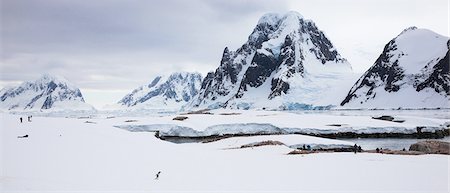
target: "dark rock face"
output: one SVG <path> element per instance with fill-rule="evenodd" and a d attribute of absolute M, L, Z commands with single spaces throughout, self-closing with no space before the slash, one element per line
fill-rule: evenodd
<path fill-rule="evenodd" d="M 157 76 L 147 87 L 149 88 L 153 87 L 161 80 L 161 76 Z"/>
<path fill-rule="evenodd" d="M 53 103 L 53 102 L 51 97 L 47 97 L 42 107 L 42 109 L 50 109 Z"/>
<path fill-rule="evenodd" d="M 403 71 L 398 65 L 398 60 L 392 63 L 389 59 L 393 56 L 390 52 L 398 50 L 394 40 L 391 40 L 384 48 L 383 52 L 378 58 L 374 64 L 358 81 L 352 88 L 346 98 L 341 102 L 341 106 L 349 102 L 352 98 L 356 97 L 355 92 L 364 87 L 368 87 L 369 89 L 365 96 L 367 101 L 368 100 L 375 97 L 377 95 L 372 91 L 378 87 L 376 80 L 380 80 L 384 83 L 384 89 L 388 92 L 394 92 L 398 91 L 400 87 L 395 83 L 404 77 Z"/>
<path fill-rule="evenodd" d="M 307 33 L 311 35 L 311 42 L 315 45 L 316 49 L 311 50 L 315 55 L 317 59 L 321 60 L 323 65 L 324 64 L 328 61 L 336 61 L 336 62 L 344 60 L 344 59 L 340 57 L 337 51 L 329 48 L 333 48 L 333 46 L 329 39 L 325 37 L 325 35 L 318 29 L 314 23 L 309 22 L 301 21 L 303 28 L 301 28 L 302 33 Z"/>
<path fill-rule="evenodd" d="M 213 72 L 209 72 L 205 78 L 203 79 L 200 92 L 199 95 L 200 96 L 203 98 L 207 98 L 208 96 L 212 94 L 212 92 L 214 85 L 214 79 L 215 73 Z M 215 98 L 212 98 L 212 100 L 215 100 Z"/>
<path fill-rule="evenodd" d="M 295 66 L 296 58 L 295 48 L 296 49 L 295 43 L 290 36 L 286 36 L 285 41 L 282 47 L 281 48 L 280 55 L 278 61 L 280 63 L 279 66 L 285 67 L 288 69 L 286 74 L 284 75 L 289 78 L 293 76 L 298 73 L 298 74 L 303 75 L 304 72 L 303 61 L 305 59 L 302 53 L 300 52 L 298 53 L 299 57 L 299 64 Z"/>
<path fill-rule="evenodd" d="M 254 64 L 258 64 L 260 65 L 255 65 L 248 68 L 241 83 L 241 85 L 237 94 L 236 95 L 237 98 L 240 98 L 247 90 L 247 86 L 254 87 L 258 87 L 262 85 L 271 74 L 278 66 L 278 62 L 275 57 L 268 56 L 264 54 L 256 53 L 254 58 L 253 59 L 252 63 Z"/>
<path fill-rule="evenodd" d="M 450 155 L 450 142 L 438 141 L 426 140 L 428 141 L 422 141 L 411 145 L 409 149 L 409 151 L 417 151 L 429 154 L 445 154 Z"/>
<path fill-rule="evenodd" d="M 240 98 L 247 90 L 247 86 L 254 87 L 258 87 L 262 85 L 272 74 L 281 68 L 287 68 L 286 72 L 283 75 L 289 78 L 297 74 L 303 75 L 304 71 L 304 68 L 300 59 L 299 65 L 295 66 L 296 55 L 295 54 L 295 44 L 290 36 L 286 36 L 285 41 L 282 46 L 280 50 L 280 54 L 277 58 L 273 52 L 271 56 L 257 52 L 254 57 L 252 63 L 253 64 L 257 64 L 248 68 L 241 83 L 240 88 L 237 94 L 236 93 L 236 98 Z M 268 98 L 271 99 L 282 94 L 286 94 L 290 87 L 289 83 L 286 82 L 279 78 L 272 78 L 271 83 L 271 90 Z M 304 59 L 303 55 L 299 53 L 301 59 Z"/>
<path fill-rule="evenodd" d="M 450 96 L 450 87 L 449 89 L 450 81 L 450 73 L 449 68 L 450 64 L 449 57 L 449 51 L 447 51 L 446 56 L 438 62 L 438 64 L 433 67 L 433 71 L 431 75 L 424 81 L 421 83 L 417 85 L 416 90 L 420 91 L 427 87 L 432 88 L 438 93 L 445 93 Z"/>
<path fill-rule="evenodd" d="M 233 83 L 233 84 L 237 82 L 237 74 L 236 70 L 238 70 L 233 67 L 232 60 L 232 53 L 228 49 L 228 47 L 226 47 L 224 51 L 221 63 L 224 67 L 224 76 L 227 77 L 227 75 L 230 79 L 231 83 Z"/>
<path fill-rule="evenodd" d="M 213 72 L 209 72 L 205 78 L 204 78 L 202 82 L 201 89 L 206 89 L 210 85 L 214 78 L 214 74 Z"/>
<path fill-rule="evenodd" d="M 274 23 L 262 22 L 261 22 L 257 24 L 249 38 L 248 43 L 249 47 L 259 49 L 262 47 L 262 43 L 265 42 L 270 39 L 269 36 L 277 30 L 281 22 L 280 20 L 279 20 Z"/>
<path fill-rule="evenodd" d="M 290 85 L 289 84 L 285 82 L 280 79 L 276 78 L 274 78 L 273 80 L 272 78 L 271 91 L 272 91 L 269 96 L 269 99 L 271 99 L 277 96 L 279 96 L 284 93 L 285 95 L 289 89 Z"/>
<path fill-rule="evenodd" d="M 249 42 L 245 44 L 235 52 L 229 51 L 228 48 L 225 48 L 222 60 L 220 66 L 213 72 L 208 73 L 206 77 L 203 79 L 201 88 L 199 92 L 197 100 L 193 102 L 193 107 L 199 106 L 204 99 L 208 99 L 214 102 L 217 98 L 229 95 L 232 90 L 239 85 L 241 77 L 239 75 L 243 69 L 243 67 L 248 65 L 246 59 L 254 54 L 254 51 L 256 42 Z M 236 59 L 239 55 L 240 59 Z"/>

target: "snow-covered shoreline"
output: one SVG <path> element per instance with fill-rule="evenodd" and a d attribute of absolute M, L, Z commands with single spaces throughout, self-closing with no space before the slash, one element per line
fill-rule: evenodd
<path fill-rule="evenodd" d="M 405 122 L 400 123 L 373 119 L 372 116 L 364 115 L 343 115 L 321 114 L 302 114 L 279 111 L 235 110 L 213 110 L 206 114 L 190 114 L 148 117 L 129 123 L 124 123 L 114 126 L 131 131 L 145 131 L 154 132 L 158 131 L 159 137 L 200 137 L 230 135 L 278 134 L 297 134 L 320 135 L 330 135 L 334 134 L 338 135 L 348 133 L 360 135 L 387 134 L 403 134 L 407 135 L 419 133 L 418 129 L 423 133 L 430 133 L 445 132 L 441 135 L 446 135 L 449 123 L 448 119 L 427 118 L 408 115 L 394 117 Z M 172 120 L 178 116 L 186 117 L 184 121 Z"/>

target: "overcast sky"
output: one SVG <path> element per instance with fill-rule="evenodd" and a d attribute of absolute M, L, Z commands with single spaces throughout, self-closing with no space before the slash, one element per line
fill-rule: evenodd
<path fill-rule="evenodd" d="M 43 72 L 64 76 L 80 88 L 87 102 L 99 107 L 109 103 L 114 103 L 133 89 L 152 80 L 156 75 L 179 71 L 197 71 L 204 75 L 219 65 L 223 49 L 228 46 L 232 51 L 244 44 L 260 17 L 265 13 L 272 12 L 283 13 L 289 11 L 297 11 L 307 19 L 312 19 L 337 48 L 341 55 L 349 60 L 355 72 L 363 72 L 370 67 L 381 52 L 385 44 L 409 26 L 427 28 L 445 36 L 449 36 L 449 0 L 441 0 L 294 0 L 290 1 L 244 0 L 167 0 L 153 1 L 119 0 L 1 0 L 0 51 L 0 88 L 9 85 L 16 85 L 23 81 L 37 79 Z"/>

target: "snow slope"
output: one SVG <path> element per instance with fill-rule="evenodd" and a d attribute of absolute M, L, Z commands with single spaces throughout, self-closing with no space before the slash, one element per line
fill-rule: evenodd
<path fill-rule="evenodd" d="M 37 80 L 30 82 L 25 82 L 16 87 L 9 87 L 5 88 L 0 91 L 0 109 L 7 111 L 30 111 L 28 112 L 43 111 L 47 112 L 54 111 L 96 111 L 93 107 L 85 102 L 80 90 L 66 79 L 62 77 L 46 74 L 44 74 Z"/>
<path fill-rule="evenodd" d="M 443 193 L 449 191 L 449 156 L 439 155 L 406 156 L 375 154 L 332 153 L 301 155 L 285 155 L 293 149 L 283 146 L 268 146 L 240 149 L 224 149 L 233 145 L 235 139 L 229 139 L 212 143 L 175 144 L 155 138 L 153 133 L 130 132 L 112 127 L 124 119 L 91 119 L 91 123 L 85 123 L 86 119 L 75 119 L 35 117 L 33 122 L 20 124 L 16 115 L 0 114 L 1 148 L 0 161 L 0 192 L 114 192 L 269 192 L 424 192 Z M 294 143 L 303 141 L 303 137 L 287 138 L 278 136 L 277 140 Z M 262 139 L 241 138 L 249 141 L 243 143 L 256 142 Z M 28 134 L 29 138 L 20 139 L 16 136 Z M 155 181 L 155 174 L 161 170 L 160 178 Z M 323 139 L 310 138 L 319 141 Z"/>
<path fill-rule="evenodd" d="M 450 83 L 449 60 L 449 51 L 450 43 L 449 38 L 426 29 L 419 29 L 414 26 L 405 30 L 386 45 L 382 53 L 372 67 L 357 81 L 341 104 L 345 108 L 382 108 L 386 109 L 395 108 L 450 108 Z"/>
<path fill-rule="evenodd" d="M 189 104 L 186 109 L 191 108 L 218 108 L 223 107 L 237 109 L 261 108 L 272 109 L 283 109 L 304 108 L 304 106 L 326 106 L 339 104 L 340 97 L 345 97 L 345 93 L 340 91 L 349 89 L 351 84 L 357 78 L 352 72 L 350 64 L 338 52 L 323 32 L 319 30 L 313 21 L 306 19 L 296 11 L 283 14 L 268 13 L 261 17 L 248 40 L 243 46 L 234 52 L 225 47 L 222 59 L 219 66 L 215 71 L 208 74 L 203 81 L 199 94 Z M 333 93 L 336 97 L 330 97 Z"/>
<path fill-rule="evenodd" d="M 159 109 L 178 110 L 192 98 L 197 94 L 201 83 L 201 76 L 199 73 L 177 72 L 167 76 L 157 76 L 149 85 L 144 85 L 134 90 L 119 101 L 118 105 L 123 108 L 146 109 Z"/>

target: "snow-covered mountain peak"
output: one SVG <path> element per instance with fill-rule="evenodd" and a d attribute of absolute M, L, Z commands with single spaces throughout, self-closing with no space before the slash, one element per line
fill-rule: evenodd
<path fill-rule="evenodd" d="M 383 51 L 373 65 L 354 85 L 340 105 L 352 108 L 357 107 L 376 108 L 449 108 L 450 100 L 449 46 L 450 42 L 449 38 L 438 34 L 430 30 L 412 27 L 405 30 L 386 44 Z"/>
<path fill-rule="evenodd" d="M 24 110 L 29 111 L 36 111 L 52 109 L 53 110 L 75 111 L 82 110 L 95 110 L 90 104 L 86 104 L 80 90 L 66 79 L 63 77 L 49 74 L 45 74 L 33 81 L 25 82 L 16 87 L 9 87 L 5 88 L 0 91 L 0 108 L 7 110 L 22 111 Z"/>
<path fill-rule="evenodd" d="M 436 41 L 438 41 L 448 39 L 448 37 L 446 37 L 430 30 L 429 29 L 413 27 L 409 27 L 401 32 L 394 40 L 399 44 L 400 44 L 404 43 L 401 41 L 410 41 L 418 38 L 421 42 L 418 43 L 425 43 L 432 44 L 435 42 L 428 42 L 425 40 L 429 40 L 433 41 L 433 39 L 441 39 Z"/>
<path fill-rule="evenodd" d="M 61 76 L 44 73 L 46 74 L 41 75 L 39 78 L 32 82 L 26 82 L 22 84 L 29 84 L 31 83 L 35 85 L 46 85 L 51 83 L 64 85 L 72 88 L 76 86 L 72 84 L 72 83 L 65 78 Z"/>
<path fill-rule="evenodd" d="M 323 32 L 317 28 L 313 21 L 307 20 L 300 14 L 294 11 L 283 14 L 270 13 L 262 16 L 245 44 L 235 51 L 231 51 L 227 48 L 224 49 L 223 56 L 219 66 L 214 73 L 209 73 L 202 83 L 202 88 L 199 95 L 190 105 L 195 108 L 204 105 L 211 108 L 224 107 L 234 107 L 245 106 L 250 108 L 260 106 L 268 106 L 276 108 L 283 106 L 285 102 L 293 102 L 297 103 L 312 102 L 309 100 L 297 99 L 293 96 L 307 90 L 299 84 L 306 84 L 316 77 L 336 77 L 333 75 L 317 76 L 322 73 L 347 73 L 352 71 L 351 66 L 345 58 L 341 57 L 337 50 Z M 331 87 L 328 80 L 319 80 L 327 82 L 325 87 Z M 278 99 L 275 104 L 273 98 L 288 98 L 286 99 Z M 256 100 L 266 102 L 260 102 L 256 106 Z M 311 95 L 310 99 L 319 97 Z M 283 95 L 293 95 L 288 97 Z"/>
<path fill-rule="evenodd" d="M 420 72 L 424 67 L 422 63 L 431 59 L 436 59 L 440 57 L 444 56 L 448 49 L 447 43 L 449 38 L 436 33 L 430 30 L 421 28 L 411 27 L 406 29 L 390 42 L 390 46 L 391 50 L 389 52 L 392 56 L 392 60 L 396 59 L 400 62 L 405 73 L 410 74 L 415 74 Z"/>
<path fill-rule="evenodd" d="M 283 15 L 285 16 L 283 17 L 295 17 L 301 19 L 305 18 L 303 16 L 303 15 L 296 11 L 289 11 Z"/>
<path fill-rule="evenodd" d="M 397 37 L 398 37 L 404 34 L 418 29 L 416 26 L 413 26 L 409 27 L 403 30 Z"/>
<path fill-rule="evenodd" d="M 177 72 L 169 75 L 155 77 L 150 83 L 139 87 L 121 99 L 118 103 L 121 107 L 145 108 L 152 109 L 166 109 L 177 110 L 198 93 L 201 83 L 202 78 L 199 73 L 181 72 Z"/>
<path fill-rule="evenodd" d="M 305 20 L 303 16 L 299 13 L 294 11 L 290 11 L 282 16 L 280 20 L 280 27 L 287 28 L 285 27 L 290 27 L 289 31 L 293 32 L 299 30 L 300 26 L 301 25 L 305 22 L 309 22 L 309 20 Z"/>
<path fill-rule="evenodd" d="M 280 40 L 273 42 L 275 47 L 280 46 L 283 42 L 285 37 L 290 34 L 293 38 L 298 36 L 299 31 L 302 25 L 309 21 L 304 20 L 303 16 L 299 13 L 294 11 L 289 12 L 284 14 L 272 13 L 268 13 L 262 16 L 258 22 L 254 30 L 250 36 L 249 35 L 248 43 L 253 46 L 257 48 L 261 48 L 261 44 L 268 40 L 280 38 Z"/>
<path fill-rule="evenodd" d="M 299 19 L 303 19 L 304 17 L 299 13 L 295 11 L 290 11 L 284 14 L 274 13 L 267 13 L 262 16 L 259 20 L 257 24 L 257 25 L 261 24 L 265 24 L 273 26 L 277 26 L 280 22 L 286 20 L 295 21 L 299 21 Z"/>
<path fill-rule="evenodd" d="M 264 25 L 264 24 L 272 26 L 276 26 L 280 20 L 281 16 L 280 14 L 276 13 L 266 13 L 258 20 L 257 25 Z"/>

